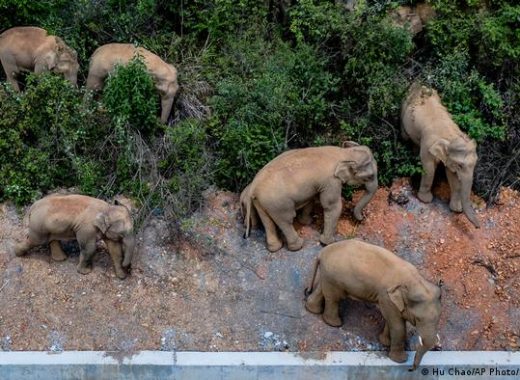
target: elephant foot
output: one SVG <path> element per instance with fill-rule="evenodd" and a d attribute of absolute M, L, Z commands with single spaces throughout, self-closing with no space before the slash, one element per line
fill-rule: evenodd
<path fill-rule="evenodd" d="M 300 250 L 303 246 L 304 241 L 303 238 L 299 237 L 298 238 L 296 241 L 297 242 L 288 243 L 288 249 L 291 251 L 295 251 Z"/>
<path fill-rule="evenodd" d="M 419 191 L 417 195 L 420 200 L 425 203 L 431 203 L 433 199 L 433 195 L 432 195 L 431 191 L 424 191 L 426 192 Z"/>
<path fill-rule="evenodd" d="M 331 316 L 324 314 L 322 316 L 324 322 L 333 327 L 341 327 L 343 323 L 339 315 L 335 316 Z"/>
<path fill-rule="evenodd" d="M 78 264 L 77 269 L 78 272 L 85 275 L 90 273 L 92 272 L 92 268 L 91 266 L 83 265 Z"/>
<path fill-rule="evenodd" d="M 62 252 L 51 252 L 51 256 L 53 260 L 58 262 L 63 261 L 67 259 L 67 256 Z"/>
<path fill-rule="evenodd" d="M 457 212 L 459 213 L 463 211 L 462 204 L 460 200 L 458 200 L 454 201 L 453 198 L 450 202 L 449 206 L 452 211 Z"/>
<path fill-rule="evenodd" d="M 297 216 L 297 221 L 302 225 L 310 225 L 312 222 L 312 216 L 308 215 L 304 215 L 302 214 Z"/>
<path fill-rule="evenodd" d="M 17 257 L 20 257 L 25 255 L 27 251 L 24 248 L 17 246 L 14 248 L 14 252 Z"/>
<path fill-rule="evenodd" d="M 267 249 L 271 252 L 275 252 L 281 249 L 283 245 L 284 244 L 280 241 L 277 241 L 273 243 L 271 242 L 267 242 Z"/>
<path fill-rule="evenodd" d="M 320 243 L 325 246 L 331 244 L 335 241 L 333 237 L 325 237 L 327 236 L 323 235 L 324 234 L 320 235 Z"/>
<path fill-rule="evenodd" d="M 398 351 L 390 351 L 389 354 L 389 358 L 394 361 L 398 363 L 402 363 L 407 361 L 408 357 L 408 355 L 404 350 L 400 350 Z"/>
<path fill-rule="evenodd" d="M 390 346 L 391 342 L 390 343 L 390 339 L 384 332 L 380 334 L 379 334 L 378 338 L 380 343 L 385 346 Z"/>
<path fill-rule="evenodd" d="M 116 277 L 122 280 L 126 278 L 127 277 L 127 273 L 125 271 L 121 270 L 116 270 L 115 273 L 116 273 Z"/>
<path fill-rule="evenodd" d="M 306 303 L 305 301 L 305 306 L 306 310 L 314 314 L 322 314 L 324 309 L 324 305 L 323 302 L 313 302 L 307 301 Z"/>

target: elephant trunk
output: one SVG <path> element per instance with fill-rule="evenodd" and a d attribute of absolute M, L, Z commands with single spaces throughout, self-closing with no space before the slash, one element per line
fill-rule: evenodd
<path fill-rule="evenodd" d="M 413 372 L 420 364 L 423 357 L 426 352 L 436 347 L 440 347 L 440 342 L 438 334 L 436 334 L 430 328 L 426 328 L 426 334 L 421 335 L 420 333 L 422 330 L 424 334 L 424 329 L 418 326 L 417 328 L 419 333 L 419 346 L 416 351 L 412 368 L 408 369 Z"/>
<path fill-rule="evenodd" d="M 413 364 L 412 368 L 408 369 L 411 371 L 414 371 L 419 366 L 422 359 L 424 355 L 429 349 L 426 345 L 421 345 L 417 350 L 415 355 Z M 430 347 L 431 348 L 434 346 Z"/>
<path fill-rule="evenodd" d="M 471 205 L 470 199 L 472 183 L 472 177 L 461 181 L 461 198 L 462 208 L 464 213 L 468 219 L 476 228 L 480 228 L 480 223 L 474 210 Z"/>
<path fill-rule="evenodd" d="M 377 174 L 374 174 L 374 180 L 365 184 L 366 192 L 363 196 L 358 202 L 354 209 L 354 217 L 359 221 L 363 220 L 362 211 L 375 194 L 378 188 Z"/>
<path fill-rule="evenodd" d="M 130 265 L 133 255 L 135 248 L 135 237 L 133 236 L 128 236 L 123 239 L 123 247 L 124 257 L 122 265 L 123 267 L 127 267 Z"/>
<path fill-rule="evenodd" d="M 72 83 L 72 85 L 77 86 L 77 71 L 73 71 L 65 74 L 65 79 Z"/>

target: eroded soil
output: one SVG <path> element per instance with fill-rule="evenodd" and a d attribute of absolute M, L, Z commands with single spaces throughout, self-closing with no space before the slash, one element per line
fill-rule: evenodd
<path fill-rule="evenodd" d="M 32 251 L 20 259 L 12 253 L 13 243 L 24 236 L 22 219 L 13 207 L 5 204 L 0 208 L 0 350 L 115 350 L 131 352 L 141 350 L 259 351 L 282 350 L 296 351 L 359 350 L 383 350 L 376 338 L 383 325 L 382 317 L 375 306 L 354 301 L 345 301 L 342 308 L 345 325 L 338 329 L 326 325 L 319 316 L 308 313 L 303 306 L 303 291 L 309 280 L 314 260 L 320 249 L 318 238 L 322 222 L 318 206 L 313 225 L 297 227 L 305 240 L 304 249 L 297 252 L 282 250 L 270 254 L 265 248 L 263 231 L 254 231 L 249 239 L 242 239 L 243 229 L 238 207 L 238 195 L 224 192 L 206 194 L 206 207 L 191 218 L 178 223 L 183 232 L 173 237 L 166 222 L 159 218 L 152 220 L 140 235 L 140 243 L 132 265 L 131 275 L 123 281 L 116 278 L 108 255 L 100 245 L 91 275 L 77 274 L 78 250 L 74 243 L 67 244 L 68 261 L 53 262 L 46 246 Z M 445 184 L 436 188 L 434 203 L 426 205 L 417 200 L 407 180 L 399 180 L 390 188 L 381 188 L 365 210 L 366 219 L 361 223 L 354 222 L 351 214 L 352 202 L 346 202 L 336 236 L 337 240 L 355 237 L 384 246 L 416 265 L 425 277 L 434 282 L 442 281 L 442 315 L 439 328 L 444 350 L 518 350 L 520 340 L 520 194 L 508 189 L 503 190 L 497 205 L 487 209 L 481 199 L 473 198 L 482 227 L 476 230 L 463 216 L 450 212 L 447 205 L 449 190 Z M 416 341 L 410 330 L 410 349 L 414 348 Z M 354 202 L 362 194 L 355 193 Z"/>

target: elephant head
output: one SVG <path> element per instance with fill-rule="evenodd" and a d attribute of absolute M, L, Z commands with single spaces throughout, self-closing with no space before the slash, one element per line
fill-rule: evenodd
<path fill-rule="evenodd" d="M 130 265 L 135 247 L 135 236 L 133 230 L 133 222 L 129 210 L 123 205 L 116 200 L 113 205 L 110 205 L 105 211 L 98 214 L 94 222 L 94 226 L 97 227 L 104 237 L 110 240 L 122 243 L 123 253 L 124 253 L 123 266 L 126 267 Z"/>
<path fill-rule="evenodd" d="M 344 183 L 351 185 L 364 185 L 367 191 L 354 208 L 354 216 L 359 221 L 363 220 L 362 211 L 363 209 L 373 197 L 378 188 L 377 165 L 372 153 L 368 147 L 364 146 L 360 146 L 356 143 L 350 141 L 343 143 L 344 150 L 344 157 L 337 165 L 335 171 L 334 176 L 338 178 Z"/>
<path fill-rule="evenodd" d="M 440 299 L 441 295 L 440 288 L 422 279 L 416 279 L 413 284 L 401 284 L 387 289 L 388 295 L 391 301 L 400 312 L 403 318 L 416 327 L 420 347 L 416 351 L 413 366 L 410 370 L 415 370 L 420 363 L 425 353 L 429 350 L 440 345 L 439 338 L 437 331 L 437 325 L 440 317 L 441 307 Z"/>
<path fill-rule="evenodd" d="M 468 219 L 478 228 L 480 224 L 470 203 L 470 197 L 473 180 L 473 175 L 478 157 L 476 151 L 476 142 L 464 136 L 462 136 L 450 141 L 441 138 L 429 148 L 429 152 L 439 160 L 443 162 L 447 170 L 455 173 L 460 183 L 460 194 L 463 211 Z"/>
<path fill-rule="evenodd" d="M 76 51 L 67 46 L 61 38 L 55 36 L 56 44 L 55 51 L 50 53 L 47 58 L 47 65 L 50 71 L 61 74 L 75 86 L 77 83 L 77 75 L 79 68 Z"/>
<path fill-rule="evenodd" d="M 154 71 L 151 72 L 156 87 L 161 97 L 161 122 L 166 123 L 170 114 L 173 104 L 175 96 L 179 89 L 177 78 L 177 69 L 172 65 L 168 64 L 162 67 L 162 70 L 156 72 Z"/>

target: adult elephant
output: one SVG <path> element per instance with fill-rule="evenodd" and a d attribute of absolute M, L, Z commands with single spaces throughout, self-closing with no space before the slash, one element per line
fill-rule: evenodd
<path fill-rule="evenodd" d="M 76 85 L 79 66 L 77 59 L 77 53 L 65 44 L 63 40 L 57 36 L 49 35 L 46 30 L 36 27 L 14 27 L 3 32 L 0 36 L 0 59 L 8 81 L 16 91 L 20 91 L 19 85 L 16 78 L 20 72 L 31 71 L 38 73 L 46 72 L 50 71 L 61 74 L 74 85 Z"/>
<path fill-rule="evenodd" d="M 321 250 L 315 264 L 311 285 L 305 290 L 306 298 L 305 308 L 310 312 L 322 315 L 324 321 L 331 326 L 338 327 L 343 325 L 339 314 L 339 302 L 345 297 L 377 304 L 385 320 L 385 328 L 378 338 L 382 344 L 390 347 L 389 357 L 396 362 L 404 362 L 408 359 L 405 351 L 406 327 L 407 321 L 417 328 L 420 346 L 416 353 L 412 369 L 416 369 L 425 353 L 439 344 L 439 338 L 437 334 L 437 325 L 441 314 L 440 288 L 424 279 L 413 265 L 384 248 L 355 239 L 334 243 Z"/>
<path fill-rule="evenodd" d="M 156 55 L 141 47 L 136 47 L 131 44 L 111 43 L 102 46 L 95 50 L 91 57 L 86 86 L 92 90 L 100 90 L 103 86 L 104 80 L 109 73 L 114 69 L 117 64 L 126 64 L 137 55 L 142 57 L 147 68 L 161 97 L 161 122 L 166 123 L 170 114 L 173 104 L 175 96 L 179 88 L 177 78 L 177 71 L 175 67 L 165 62 Z"/>
<path fill-rule="evenodd" d="M 82 274 L 91 273 L 91 261 L 96 249 L 96 240 L 103 239 L 106 243 L 113 262 L 117 277 L 124 280 L 126 273 L 122 268 L 130 265 L 135 247 L 135 236 L 133 230 L 133 222 L 129 210 L 117 201 L 112 205 L 102 200 L 82 195 L 72 194 L 65 195 L 59 194 L 53 194 L 36 201 L 30 208 L 28 214 L 28 232 L 26 240 L 16 245 L 15 250 L 16 256 L 22 256 L 33 247 L 44 244 L 49 243 L 52 258 L 57 261 L 65 260 L 66 256 L 61 247 L 59 241 L 64 240 L 76 239 L 80 247 L 80 256 L 77 270 Z"/>
<path fill-rule="evenodd" d="M 341 192 L 343 184 L 356 185 L 364 185 L 367 191 L 355 207 L 354 215 L 357 220 L 363 220 L 362 211 L 374 195 L 378 187 L 377 172 L 377 165 L 369 148 L 352 142 L 346 142 L 343 147 L 325 146 L 290 150 L 281 154 L 262 168 L 241 195 L 241 203 L 245 213 L 246 238 L 249 234 L 250 226 L 257 214 L 266 230 L 267 248 L 273 252 L 279 250 L 283 245 L 277 233 L 277 226 L 286 238 L 288 250 L 299 250 L 303 244 L 303 239 L 299 237 L 292 224 L 297 210 L 304 209 L 303 223 L 311 221 L 308 215 L 315 197 L 319 198 L 324 211 L 324 228 L 319 241 L 325 245 L 332 243 L 335 230 L 342 208 Z"/>
<path fill-rule="evenodd" d="M 473 174 L 478 157 L 476 151 L 476 142 L 461 131 L 452 119 L 450 114 L 442 104 L 438 93 L 433 89 L 415 84 L 410 87 L 409 93 L 401 108 L 401 117 L 403 137 L 411 140 L 420 147 L 420 158 L 424 169 L 418 194 L 418 198 L 425 203 L 430 203 L 433 197 L 431 190 L 437 165 L 442 162 L 445 167 L 448 180 L 451 189 L 450 210 L 457 212 L 464 212 L 466 216 L 475 227 L 480 228 L 480 223 L 471 205 L 470 197 L 473 180 Z"/>

